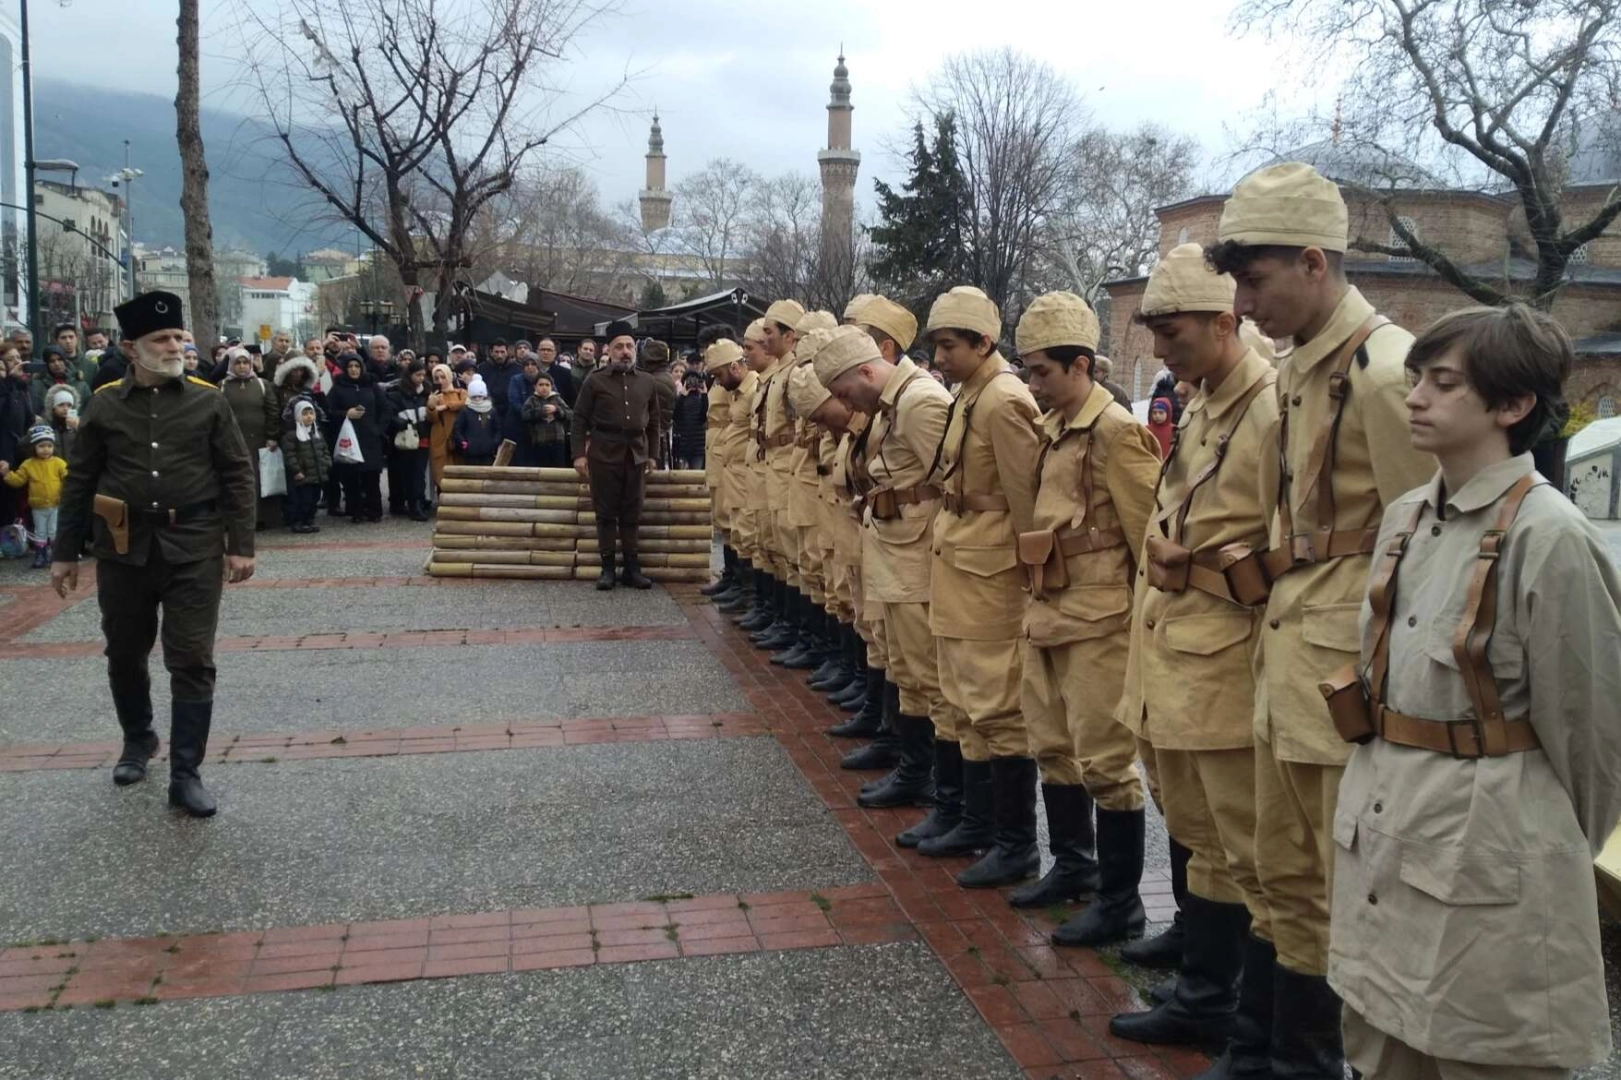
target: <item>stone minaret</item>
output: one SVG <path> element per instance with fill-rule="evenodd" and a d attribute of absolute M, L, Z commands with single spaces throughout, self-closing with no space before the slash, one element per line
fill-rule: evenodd
<path fill-rule="evenodd" d="M 828 147 L 818 153 L 823 195 L 822 236 L 824 245 L 837 244 L 847 249 L 852 241 L 854 194 L 861 153 L 851 148 L 851 85 L 841 48 L 831 87 L 831 98 L 828 107 Z"/>
<path fill-rule="evenodd" d="M 651 126 L 646 159 L 646 187 L 639 193 L 642 227 L 649 232 L 667 227 L 670 223 L 672 196 L 666 190 L 666 159 L 663 149 L 663 138 L 658 116 L 655 110 Z"/>

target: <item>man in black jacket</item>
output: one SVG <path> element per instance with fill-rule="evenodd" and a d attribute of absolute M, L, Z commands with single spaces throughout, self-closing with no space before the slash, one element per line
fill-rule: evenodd
<path fill-rule="evenodd" d="M 508 388 L 511 378 L 516 372 L 515 366 L 509 358 L 507 342 L 499 337 L 489 347 L 489 359 L 478 365 L 478 372 L 484 379 L 494 408 L 498 416 L 504 418 L 509 408 Z M 516 404 L 521 409 L 521 401 Z"/>

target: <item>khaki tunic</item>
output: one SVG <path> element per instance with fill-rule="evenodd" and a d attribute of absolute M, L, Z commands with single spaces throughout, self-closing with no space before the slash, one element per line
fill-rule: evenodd
<path fill-rule="evenodd" d="M 1592 861 L 1621 815 L 1621 583 L 1602 536 L 1556 489 L 1543 484 L 1529 492 L 1504 542 L 1498 565 L 1496 618 L 1487 653 L 1507 718 L 1528 716 L 1542 747 L 1473 761 L 1375 739 L 1354 749 L 1346 767 L 1333 829 L 1337 851 L 1329 978 L 1348 1006 L 1375 1027 L 1432 1057 L 1502 1065 L 1580 1067 L 1604 1060 L 1611 1048 Z M 1422 504 L 1422 514 L 1399 567 L 1391 625 L 1385 703 L 1406 715 L 1445 720 L 1475 715 L 1453 651 L 1483 533 L 1494 523 L 1507 490 L 1534 468 L 1529 454 L 1485 468 L 1448 499 L 1440 518 L 1441 477 L 1393 502 L 1380 533 L 1381 550 Z M 1361 610 L 1361 655 L 1365 668 L 1373 653 L 1371 604 Z"/>
<path fill-rule="evenodd" d="M 1334 731 L 1316 683 L 1353 661 L 1357 647 L 1356 620 L 1370 565 L 1369 555 L 1355 555 L 1293 569 L 1275 582 L 1267 607 L 1254 716 L 1257 736 L 1267 741 L 1277 761 L 1327 765 L 1342 765 L 1349 753 Z M 1428 479 L 1434 459 L 1411 448 L 1405 397 L 1409 391 L 1403 362 L 1413 336 L 1395 325 L 1385 325 L 1366 339 L 1367 366 L 1353 360 L 1349 370 L 1349 397 L 1337 435 L 1333 489 L 1336 511 L 1335 529 L 1357 531 L 1374 527 L 1391 501 Z M 1294 482 L 1289 485 L 1296 531 L 1309 531 L 1319 524 L 1302 505 L 1308 481 L 1308 459 L 1318 432 L 1333 424 L 1334 404 L 1329 395 L 1332 357 L 1374 310 L 1355 288 L 1349 289 L 1321 333 L 1296 349 L 1280 366 L 1277 384 L 1280 406 L 1288 412 L 1288 445 L 1282 449 Z M 1263 491 L 1278 491 L 1277 466 L 1273 464 Z M 1282 542 L 1274 515 L 1273 544 Z"/>
<path fill-rule="evenodd" d="M 781 577 L 786 571 L 772 513 L 770 470 L 761 447 L 766 415 L 765 405 L 771 380 L 781 368 L 781 361 L 774 361 L 765 371 L 756 373 L 753 391 L 749 396 L 750 441 L 746 454 L 749 470 L 749 505 L 756 515 L 757 544 L 767 556 L 771 571 Z"/>
<path fill-rule="evenodd" d="M 898 518 L 882 522 L 872 519 L 870 504 L 872 493 L 890 490 L 903 491 L 924 484 L 945 429 L 952 395 L 909 360 L 904 358 L 891 374 L 881 395 L 878 415 L 873 418 L 866 446 L 866 472 L 874 483 L 864 515 L 862 566 L 866 599 L 877 604 L 930 602 L 930 545 L 937 504 L 934 500 L 900 506 Z"/>
<path fill-rule="evenodd" d="M 1156 748 L 1179 750 L 1237 749 L 1252 746 L 1255 691 L 1252 660 L 1264 623 L 1263 614 L 1192 588 L 1174 594 L 1146 586 L 1146 571 L 1139 569 L 1130 634 L 1130 654 L 1118 719 Z M 1176 450 L 1159 482 L 1157 505 L 1167 511 L 1181 505 L 1190 483 L 1213 459 L 1219 437 L 1233 429 L 1223 464 L 1193 497 L 1180 542 L 1192 551 L 1213 553 L 1229 543 L 1244 542 L 1263 549 L 1272 512 L 1270 489 L 1260 483 L 1279 414 L 1277 397 L 1263 389 L 1251 402 L 1235 430 L 1233 410 L 1257 382 L 1274 379 L 1270 364 L 1252 349 L 1212 394 L 1202 387 L 1184 410 Z"/>
<path fill-rule="evenodd" d="M 715 445 L 720 432 L 725 428 L 729 418 L 731 393 L 717 379 L 709 388 L 707 398 L 705 441 L 705 485 L 712 489 L 720 488 L 723 471 L 720 463 L 715 460 Z"/>
<path fill-rule="evenodd" d="M 746 372 L 737 389 L 727 392 L 727 415 L 725 425 L 716 432 L 706 466 L 711 459 L 717 462 L 722 474 L 721 497 L 729 512 L 729 525 L 734 535 L 734 544 L 748 544 L 752 556 L 755 537 L 755 530 L 749 496 L 751 483 L 749 463 L 753 447 L 750 438 L 750 409 L 759 375 L 751 370 Z"/>
<path fill-rule="evenodd" d="M 786 390 L 791 369 L 784 361 L 777 361 L 762 377 L 762 392 L 764 396 L 761 431 L 767 443 L 765 453 L 772 480 L 767 493 L 773 511 L 787 511 L 794 447 L 791 441 L 774 447 L 768 443 L 794 435 L 793 424 L 787 412 Z"/>

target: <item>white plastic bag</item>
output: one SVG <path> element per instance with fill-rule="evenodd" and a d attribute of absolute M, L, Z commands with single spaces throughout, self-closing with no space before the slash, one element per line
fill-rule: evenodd
<path fill-rule="evenodd" d="M 364 459 L 359 447 L 356 433 L 351 420 L 345 417 L 333 454 L 334 463 L 362 464 Z"/>
<path fill-rule="evenodd" d="M 282 455 L 279 449 L 261 447 L 258 451 L 259 467 L 259 493 L 261 498 L 266 497 L 286 495 L 287 489 L 285 467 Z"/>

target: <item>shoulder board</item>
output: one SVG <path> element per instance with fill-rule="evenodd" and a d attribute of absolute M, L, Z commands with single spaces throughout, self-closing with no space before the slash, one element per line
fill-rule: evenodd
<path fill-rule="evenodd" d="M 215 390 L 220 388 L 213 383 L 197 377 L 187 375 L 186 379 L 189 383 Z"/>
<path fill-rule="evenodd" d="M 99 394 L 103 392 L 117 387 L 123 384 L 124 378 L 105 383 L 94 389 L 93 394 Z"/>

